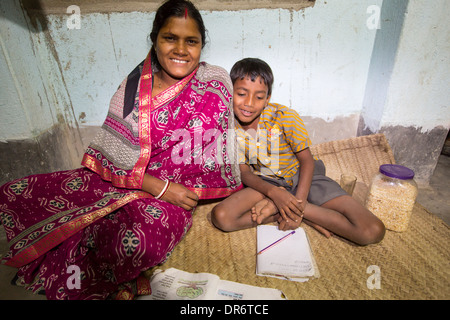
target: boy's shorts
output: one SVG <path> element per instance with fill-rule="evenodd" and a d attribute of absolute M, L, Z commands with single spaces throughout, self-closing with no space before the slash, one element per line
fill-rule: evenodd
<path fill-rule="evenodd" d="M 307 198 L 307 201 L 313 204 L 320 206 L 326 202 L 339 196 L 348 195 L 340 186 L 336 181 L 326 176 L 326 171 L 325 166 L 322 160 L 316 160 L 310 191 Z M 282 178 L 269 177 L 265 176 L 259 176 L 264 180 L 274 185 L 283 187 L 292 194 L 296 194 L 299 178 L 299 169 L 293 179 L 294 184 L 291 186 Z"/>

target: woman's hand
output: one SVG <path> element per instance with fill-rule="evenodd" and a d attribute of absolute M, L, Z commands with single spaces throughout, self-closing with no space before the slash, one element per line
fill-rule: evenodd
<path fill-rule="evenodd" d="M 163 200 L 183 208 L 186 210 L 191 210 L 196 207 L 199 199 L 197 194 L 187 188 L 181 184 L 171 182 L 169 185 L 167 190 L 161 198 Z"/>
<path fill-rule="evenodd" d="M 167 187 L 167 189 L 160 199 L 175 205 L 183 208 L 186 210 L 191 210 L 196 207 L 199 199 L 197 195 L 192 191 L 187 188 L 181 184 L 171 182 Z M 166 181 L 159 179 L 147 174 L 145 174 L 143 179 L 142 190 L 151 194 L 156 197 L 165 188 Z"/>

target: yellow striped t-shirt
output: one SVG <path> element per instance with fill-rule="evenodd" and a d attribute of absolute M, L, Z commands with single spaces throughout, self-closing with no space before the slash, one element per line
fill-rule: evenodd
<path fill-rule="evenodd" d="M 258 131 L 250 130 L 244 131 L 240 125 L 236 123 L 239 148 L 240 163 L 245 163 L 249 165 L 253 168 L 255 174 L 276 177 L 284 178 L 288 184 L 292 186 L 292 179 L 299 168 L 299 163 L 295 153 L 299 152 L 309 147 L 311 143 L 303 121 L 295 110 L 279 104 L 269 103 L 267 107 L 262 112 L 259 120 Z"/>

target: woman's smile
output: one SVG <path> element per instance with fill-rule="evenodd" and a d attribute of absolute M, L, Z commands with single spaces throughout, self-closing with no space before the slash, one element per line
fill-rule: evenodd
<path fill-rule="evenodd" d="M 184 64 L 188 62 L 189 61 L 183 60 L 181 60 L 173 58 L 171 60 L 176 63 L 180 64 Z"/>
<path fill-rule="evenodd" d="M 157 57 L 162 69 L 161 79 L 168 85 L 172 85 L 193 72 L 199 64 L 202 46 L 202 39 L 196 21 L 189 17 L 170 17 L 167 21 L 158 34 L 155 49 Z"/>

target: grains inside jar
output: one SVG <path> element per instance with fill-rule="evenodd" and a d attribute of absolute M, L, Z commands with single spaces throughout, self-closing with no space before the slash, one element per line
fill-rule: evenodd
<path fill-rule="evenodd" d="M 406 177 L 410 179 L 400 179 L 392 174 L 390 176 L 384 175 L 392 173 L 387 170 L 393 168 L 383 167 L 384 171 L 380 166 L 380 173 L 375 176 L 372 182 L 366 201 L 366 208 L 376 215 L 385 225 L 387 229 L 400 232 L 406 230 L 410 219 L 417 195 L 417 186 L 410 174 L 405 176 L 397 175 L 402 178 Z M 384 166 L 392 166 L 402 167 L 396 165 L 384 165 Z"/>

